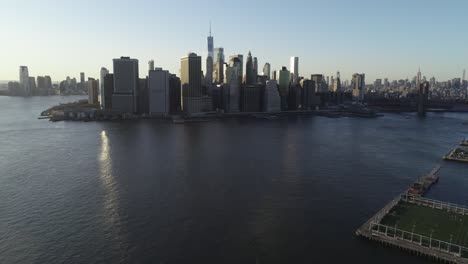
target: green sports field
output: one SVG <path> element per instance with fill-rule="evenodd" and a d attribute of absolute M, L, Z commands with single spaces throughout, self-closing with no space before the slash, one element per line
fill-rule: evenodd
<path fill-rule="evenodd" d="M 414 233 L 424 236 L 433 238 L 439 240 L 462 246 L 468 248 L 468 216 L 465 216 L 458 214 L 428 207 L 411 204 L 405 202 L 401 202 L 382 220 L 381 224 L 399 229 L 405 231 L 412 232 L 414 228 Z"/>

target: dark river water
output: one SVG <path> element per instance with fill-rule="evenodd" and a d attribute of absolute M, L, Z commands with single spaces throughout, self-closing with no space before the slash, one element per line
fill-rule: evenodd
<path fill-rule="evenodd" d="M 36 119 L 42 110 L 57 103 L 76 100 L 80 97 L 0 98 L 0 263 L 291 263 L 428 263 L 426 259 L 358 239 L 354 234 L 357 228 L 389 201 L 400 193 L 415 179 L 442 163 L 441 182 L 429 193 L 429 197 L 468 205 L 468 165 L 443 162 L 441 158 L 468 135 L 468 126 L 462 125 L 468 114 L 430 114 L 423 120 L 411 114 L 389 114 L 379 119 L 296 117 L 273 121 L 250 119 L 234 119 L 182 125 L 153 120 L 96 123 L 64 122 L 55 123 Z"/>

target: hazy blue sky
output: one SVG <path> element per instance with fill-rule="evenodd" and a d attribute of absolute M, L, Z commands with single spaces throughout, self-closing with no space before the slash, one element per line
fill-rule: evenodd
<path fill-rule="evenodd" d="M 309 0 L 299 1 L 272 0 L 194 1 L 188 0 L 152 1 L 90 0 L 21 0 L 0 0 L 0 31 L 2 35 L 0 53 L 0 80 L 18 79 L 18 65 L 28 65 L 31 76 L 50 74 L 55 82 L 68 76 L 77 77 L 82 70 L 88 76 L 98 77 L 101 65 L 112 69 L 112 59 L 124 55 L 139 59 L 141 76 L 146 73 L 148 59 L 154 59 L 157 65 L 178 74 L 181 57 L 192 51 L 206 57 L 206 39 L 211 19 L 216 47 L 223 46 L 227 55 L 238 53 L 246 54 L 249 50 L 258 57 L 260 69 L 267 60 L 274 69 L 289 65 L 289 56 L 300 56 L 300 75 L 309 77 L 311 73 L 335 74 L 337 70 L 341 71 L 343 79 L 349 79 L 353 72 L 366 72 L 368 83 L 379 77 L 405 78 L 414 76 L 419 66 L 427 77 L 435 76 L 441 79 L 460 77 L 463 69 L 468 67 L 468 0 L 353 0 Z"/>

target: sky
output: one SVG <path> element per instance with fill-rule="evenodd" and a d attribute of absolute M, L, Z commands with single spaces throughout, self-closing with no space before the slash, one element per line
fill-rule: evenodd
<path fill-rule="evenodd" d="M 308 77 L 312 74 L 334 75 L 340 70 L 342 80 L 350 79 L 353 73 L 365 73 L 367 83 L 373 82 L 377 78 L 401 79 L 412 78 L 420 67 L 424 76 L 445 80 L 461 77 L 463 69 L 468 68 L 468 1 L 464 0 L 290 0 L 236 0 L 232 1 L 218 0 L 127 0 L 80 0 L 0 0 L 0 80 L 18 80 L 20 65 L 28 65 L 30 76 L 50 75 L 54 81 L 64 80 L 67 76 L 79 78 L 79 72 L 85 72 L 87 77 L 99 78 L 100 67 L 107 67 L 112 73 L 112 59 L 122 56 L 128 56 L 139 59 L 140 77 L 146 76 L 148 60 L 154 59 L 156 67 L 161 67 L 179 75 L 180 58 L 193 51 L 206 59 L 207 51 L 206 39 L 211 21 L 215 47 L 224 47 L 226 57 L 232 54 L 246 54 L 250 51 L 258 58 L 260 70 L 266 61 L 272 64 L 272 70 L 289 67 L 290 56 L 298 56 L 300 60 L 299 72 L 301 76 Z"/>

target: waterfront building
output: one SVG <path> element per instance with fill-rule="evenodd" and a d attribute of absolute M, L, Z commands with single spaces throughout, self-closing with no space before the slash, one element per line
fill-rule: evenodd
<path fill-rule="evenodd" d="M 105 105 L 106 101 L 105 99 L 104 101 L 104 80 L 106 75 L 110 73 L 109 72 L 105 67 L 102 67 L 100 71 L 100 75 L 99 84 L 100 84 L 99 91 L 99 100 L 102 109 L 106 109 Z"/>
<path fill-rule="evenodd" d="M 112 109 L 112 96 L 114 88 L 114 75 L 112 74 L 107 74 L 104 76 L 103 83 L 103 93 L 101 99 L 104 102 L 101 102 L 102 109 L 108 110 Z"/>
<path fill-rule="evenodd" d="M 266 76 L 267 76 L 267 80 L 270 80 L 271 76 L 271 67 L 270 63 L 267 62 L 267 64 L 266 62 L 263 68 L 263 75 Z"/>
<path fill-rule="evenodd" d="M 252 85 L 244 85 L 241 89 L 241 101 L 240 103 L 242 112 L 261 112 L 262 110 L 263 93 L 262 89 L 263 90 L 261 85 L 254 84 Z"/>
<path fill-rule="evenodd" d="M 181 75 L 182 97 L 182 106 L 184 113 L 189 115 L 199 113 L 206 112 L 211 110 L 211 103 L 209 97 L 203 93 L 202 88 L 202 78 L 201 61 L 201 57 L 194 53 L 190 53 L 187 57 L 183 57 L 181 60 Z"/>
<path fill-rule="evenodd" d="M 169 79 L 170 81 L 170 76 L 169 72 L 160 68 L 156 68 L 155 70 L 149 72 L 148 80 L 149 88 L 149 111 L 150 115 L 155 116 L 167 116 L 170 112 L 170 86 Z"/>
<path fill-rule="evenodd" d="M 245 84 L 248 85 L 256 84 L 256 79 L 257 77 L 255 73 L 254 65 L 252 56 L 250 50 L 247 57 L 246 67 L 246 71 Z"/>
<path fill-rule="evenodd" d="M 281 98 L 281 109 L 283 110 L 287 110 L 288 108 L 288 99 L 290 83 L 290 74 L 289 70 L 285 67 L 281 67 L 283 68 L 279 71 L 278 77 L 279 91 Z"/>
<path fill-rule="evenodd" d="M 98 99 L 99 87 L 99 82 L 96 80 L 92 78 L 88 78 L 87 84 L 88 90 L 88 104 L 93 105 L 98 105 L 99 103 Z"/>
<path fill-rule="evenodd" d="M 138 113 L 138 90 L 139 80 L 138 59 L 132 59 L 129 57 L 121 57 L 121 58 L 113 60 L 114 76 L 114 87 L 112 103 L 113 109 L 124 112 L 129 113 Z"/>
<path fill-rule="evenodd" d="M 218 84 L 223 83 L 224 81 L 224 67 L 225 59 L 224 52 L 224 48 L 220 47 L 221 48 L 215 48 L 214 51 L 214 64 L 213 68 L 214 68 L 213 72 L 214 82 Z"/>
<path fill-rule="evenodd" d="M 359 74 L 357 73 L 353 75 L 352 83 L 353 95 L 353 100 L 358 102 L 362 102 L 364 101 L 365 89 L 365 74 Z"/>
<path fill-rule="evenodd" d="M 24 95 L 28 96 L 31 95 L 31 91 L 30 84 L 28 67 L 26 66 L 20 66 L 19 73 L 19 83 Z"/>
<path fill-rule="evenodd" d="M 266 112 L 280 112 L 281 110 L 281 98 L 278 91 L 278 82 L 275 80 L 270 80 L 266 82 L 266 85 L 263 98 L 264 98 L 263 107 L 263 111 Z"/>
<path fill-rule="evenodd" d="M 291 81 L 292 83 L 297 84 L 299 83 L 299 58 L 297 57 L 291 57 L 290 59 L 290 63 L 291 77 L 292 75 Z"/>

